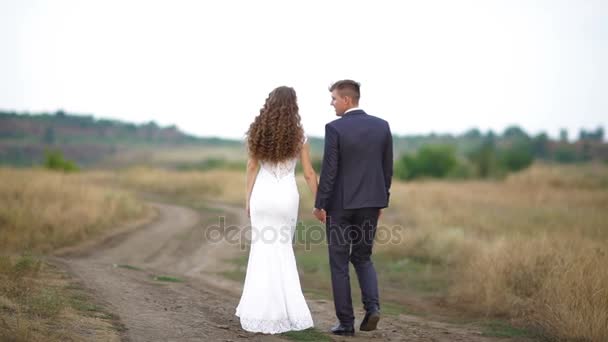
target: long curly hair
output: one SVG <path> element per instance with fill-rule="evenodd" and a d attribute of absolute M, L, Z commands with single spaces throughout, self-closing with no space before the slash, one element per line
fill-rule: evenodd
<path fill-rule="evenodd" d="M 282 86 L 273 90 L 267 98 L 263 106 L 246 133 L 248 150 L 250 156 L 262 161 L 279 162 L 295 157 L 300 153 L 304 137 L 304 132 L 301 123 L 295 90 L 290 87 Z"/>

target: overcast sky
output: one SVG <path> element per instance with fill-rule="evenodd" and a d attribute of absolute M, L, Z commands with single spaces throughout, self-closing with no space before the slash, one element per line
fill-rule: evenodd
<path fill-rule="evenodd" d="M 184 131 L 199 135 L 241 138 L 271 90 L 282 84 L 296 88 L 305 131 L 310 135 L 323 136 L 324 124 L 334 118 L 327 87 L 334 81 L 349 77 L 362 83 L 362 106 L 368 113 L 387 119 L 396 134 L 461 133 L 472 127 L 502 132 L 507 125 L 518 124 L 531 133 L 545 131 L 555 137 L 562 126 L 568 128 L 573 138 L 581 128 L 608 127 L 608 0 L 492 1 L 377 1 L 234 1 L 0 0 L 0 109 L 35 112 L 60 110 L 140 123 L 153 120 L 162 125 L 175 124 Z"/>

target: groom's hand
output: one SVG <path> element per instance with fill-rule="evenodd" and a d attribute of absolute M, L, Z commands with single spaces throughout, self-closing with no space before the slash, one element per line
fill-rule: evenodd
<path fill-rule="evenodd" d="M 324 209 L 313 208 L 313 214 L 320 222 L 325 223 L 326 221 L 326 213 Z"/>

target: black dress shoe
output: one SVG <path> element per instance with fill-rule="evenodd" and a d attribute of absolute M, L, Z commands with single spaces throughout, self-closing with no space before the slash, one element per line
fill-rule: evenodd
<path fill-rule="evenodd" d="M 367 312 L 360 326 L 360 330 L 363 331 L 370 331 L 375 330 L 380 319 L 380 313 L 378 310 L 375 310 Z"/>
<path fill-rule="evenodd" d="M 338 335 L 347 336 L 354 336 L 354 328 L 353 326 L 349 326 L 343 325 L 339 322 L 337 325 L 332 328 L 331 329 L 331 333 Z"/>

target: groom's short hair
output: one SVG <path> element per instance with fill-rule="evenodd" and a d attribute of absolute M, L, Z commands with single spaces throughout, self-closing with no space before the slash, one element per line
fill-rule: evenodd
<path fill-rule="evenodd" d="M 353 80 L 345 79 L 347 80 L 341 80 L 336 82 L 330 86 L 329 91 L 332 92 L 335 90 L 338 90 L 338 93 L 342 96 L 348 96 L 352 98 L 354 103 L 358 103 L 360 98 L 360 84 Z"/>

